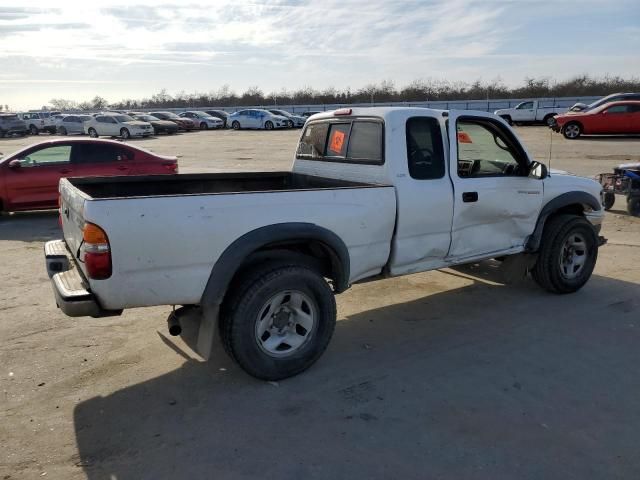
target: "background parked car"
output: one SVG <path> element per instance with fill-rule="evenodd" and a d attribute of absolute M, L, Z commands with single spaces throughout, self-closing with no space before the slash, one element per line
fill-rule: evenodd
<path fill-rule="evenodd" d="M 570 112 L 555 117 L 556 121 L 553 129 L 562 133 L 567 139 L 575 139 L 584 134 L 640 134 L 640 101 L 620 101 L 608 103 L 594 109 L 582 112 Z"/>
<path fill-rule="evenodd" d="M 137 114 L 133 115 L 134 119 L 146 122 L 151 124 L 153 128 L 155 134 L 164 133 L 169 134 L 173 134 L 178 132 L 178 125 L 171 121 L 166 120 L 162 120 L 156 117 L 149 114 Z"/>
<path fill-rule="evenodd" d="M 63 116 L 61 120 L 57 121 L 57 133 L 61 135 L 76 134 L 85 134 L 84 123 L 92 119 L 93 117 L 89 115 L 77 114 L 73 115 L 67 115 Z"/>
<path fill-rule="evenodd" d="M 17 114 L 11 113 L 0 113 L 0 138 L 10 135 L 14 135 L 25 136 L 28 132 L 27 124 L 19 118 Z"/>
<path fill-rule="evenodd" d="M 172 112 L 164 111 L 158 112 L 151 112 L 150 114 L 157 118 L 174 122 L 180 130 L 189 131 L 197 128 L 195 124 L 192 119 L 188 118 L 183 118 Z"/>
<path fill-rule="evenodd" d="M 320 111 L 306 111 L 302 113 L 302 116 L 307 118 L 318 113 L 323 113 Z"/>
<path fill-rule="evenodd" d="M 604 97 L 590 104 L 578 103 L 574 104 L 569 110 L 571 112 L 589 111 L 610 102 L 626 100 L 640 100 L 640 93 L 615 93 Z"/>
<path fill-rule="evenodd" d="M 119 136 L 125 139 L 132 137 L 146 137 L 153 134 L 153 127 L 149 123 L 133 119 L 132 117 L 121 114 L 106 114 L 97 116 L 84 123 L 85 132 L 94 138 L 101 136 Z"/>
<path fill-rule="evenodd" d="M 288 120 L 284 117 L 274 114 L 267 110 L 259 109 L 246 109 L 234 113 L 230 115 L 227 121 L 233 129 L 264 129 L 271 130 L 275 128 L 286 128 L 288 124 Z"/>
<path fill-rule="evenodd" d="M 217 129 L 222 128 L 224 124 L 222 120 L 218 118 L 213 117 L 203 111 L 187 111 L 179 114 L 180 117 L 187 118 L 191 119 L 199 128 L 203 130 L 211 128 Z"/>
<path fill-rule="evenodd" d="M 59 178 L 74 176 L 145 175 L 150 174 L 173 174 L 178 172 L 178 165 L 176 156 L 162 156 L 121 142 L 110 140 L 77 139 L 55 139 L 26 147 L 0 160 L 0 212 L 53 208 L 57 206 Z"/>
<path fill-rule="evenodd" d="M 220 118 L 223 122 L 223 128 L 227 128 L 227 120 L 229 116 L 229 113 L 221 110 L 208 110 L 204 112 L 215 118 Z"/>
<path fill-rule="evenodd" d="M 302 128 L 306 122 L 306 118 L 301 116 L 292 114 L 286 111 L 278 109 L 270 109 L 269 111 L 274 114 L 280 116 L 285 117 L 289 122 L 289 126 L 290 128 L 294 127 L 298 128 Z"/>

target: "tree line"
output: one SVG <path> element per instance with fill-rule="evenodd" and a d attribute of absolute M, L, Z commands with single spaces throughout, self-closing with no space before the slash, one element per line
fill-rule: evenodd
<path fill-rule="evenodd" d="M 380 102 L 398 102 L 476 100 L 547 97 L 602 96 L 615 92 L 640 91 L 640 78 L 634 77 L 627 79 L 617 76 L 592 77 L 588 75 L 579 75 L 564 81 L 556 81 L 549 78 L 526 78 L 521 86 L 508 87 L 499 79 L 485 82 L 480 80 L 471 83 L 433 79 L 416 80 L 398 89 L 393 81 L 387 80 L 352 90 L 348 87 L 341 89 L 332 87 L 321 89 L 306 87 L 296 90 L 283 89 L 279 91 L 266 93 L 257 86 L 251 87 L 238 95 L 228 84 L 210 93 L 191 93 L 181 92 L 171 95 L 164 89 L 148 98 L 138 99 L 126 99 L 110 102 L 98 95 L 89 101 L 81 102 L 59 98 L 50 100 L 50 108 L 61 110 L 102 110 L 108 108 L 125 110 L 209 106 L 216 107 L 307 104 L 311 105 Z"/>

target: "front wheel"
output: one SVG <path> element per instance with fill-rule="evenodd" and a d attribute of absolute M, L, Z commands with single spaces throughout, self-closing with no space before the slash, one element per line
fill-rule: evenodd
<path fill-rule="evenodd" d="M 531 273 L 535 281 L 543 288 L 553 293 L 562 294 L 575 292 L 581 288 L 590 278 L 596 263 L 598 251 L 598 238 L 592 225 L 584 217 L 572 215 L 559 215 L 550 219 L 545 226 L 537 261 Z"/>
<path fill-rule="evenodd" d="M 570 139 L 577 139 L 582 134 L 582 130 L 580 125 L 577 123 L 569 123 L 563 128 L 562 132 L 565 138 Z"/>
<path fill-rule="evenodd" d="M 235 130 L 240 130 L 241 127 L 239 122 L 237 121 L 233 121 L 232 124 L 232 128 Z"/>
<path fill-rule="evenodd" d="M 200 125 L 200 129 L 203 130 L 207 130 L 208 128 L 208 124 L 205 122 L 201 122 Z"/>
<path fill-rule="evenodd" d="M 130 138 L 130 133 L 128 129 L 126 128 L 122 128 L 120 132 L 120 134 L 121 138 L 125 139 L 125 140 Z"/>
<path fill-rule="evenodd" d="M 274 124 L 270 121 L 266 121 L 264 125 L 265 129 L 268 130 L 272 130 L 274 128 Z"/>
<path fill-rule="evenodd" d="M 38 128 L 34 125 L 30 125 L 29 129 L 32 136 L 33 135 L 38 135 L 39 133 L 39 132 Z"/>
<path fill-rule="evenodd" d="M 98 138 L 99 135 L 98 135 L 97 131 L 93 128 L 89 128 L 88 131 L 89 136 L 92 138 Z"/>
<path fill-rule="evenodd" d="M 309 268 L 297 265 L 271 264 L 248 273 L 230 298 L 225 301 L 221 318 L 220 333 L 226 350 L 246 372 L 255 377 L 267 380 L 279 380 L 293 376 L 309 368 L 322 354 L 328 345 L 334 331 L 336 319 L 336 305 L 332 290 L 322 276 Z"/>
<path fill-rule="evenodd" d="M 66 136 L 68 133 L 66 129 L 66 128 L 61 126 L 60 128 L 59 126 L 58 133 L 61 135 Z"/>
<path fill-rule="evenodd" d="M 611 192 L 605 192 L 603 195 L 603 201 L 602 201 L 604 209 L 607 211 L 611 209 L 614 205 L 615 201 L 615 194 Z"/>
<path fill-rule="evenodd" d="M 636 217 L 640 217 L 640 196 L 632 196 L 634 197 L 629 197 L 627 200 L 627 210 L 629 214 Z"/>

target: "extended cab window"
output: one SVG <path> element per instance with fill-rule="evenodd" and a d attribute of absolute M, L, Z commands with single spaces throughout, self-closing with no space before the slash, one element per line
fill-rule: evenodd
<path fill-rule="evenodd" d="M 457 128 L 458 175 L 462 178 L 491 177 L 498 176 L 519 176 L 527 174 L 523 164 L 527 161 L 522 158 L 522 154 L 516 151 L 512 142 L 498 126 L 490 122 L 466 120 L 458 120 Z"/>
<path fill-rule="evenodd" d="M 524 102 L 517 106 L 516 109 L 533 109 L 533 102 Z"/>
<path fill-rule="evenodd" d="M 319 160 L 350 163 L 372 164 L 379 165 L 384 163 L 383 154 L 383 123 L 373 119 L 341 119 L 339 120 L 314 122 L 307 125 L 298 146 L 296 158 L 310 160 Z"/>
<path fill-rule="evenodd" d="M 421 180 L 442 178 L 445 173 L 445 165 L 441 133 L 440 125 L 435 118 L 423 117 L 416 117 L 408 120 L 406 127 L 406 134 L 408 165 L 409 171 L 412 178 Z"/>

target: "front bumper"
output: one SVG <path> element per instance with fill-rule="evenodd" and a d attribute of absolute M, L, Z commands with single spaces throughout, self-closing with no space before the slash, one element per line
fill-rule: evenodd
<path fill-rule="evenodd" d="M 68 316 L 73 317 L 90 316 L 96 318 L 121 315 L 122 310 L 104 310 L 100 305 L 94 294 L 90 290 L 88 285 L 70 253 L 67 249 L 66 244 L 63 240 L 53 240 L 46 243 L 44 247 L 45 262 L 48 275 L 50 277 L 57 306 Z"/>

